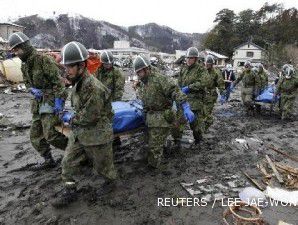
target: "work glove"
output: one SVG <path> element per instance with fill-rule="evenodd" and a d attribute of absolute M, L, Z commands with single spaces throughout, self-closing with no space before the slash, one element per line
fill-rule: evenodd
<path fill-rule="evenodd" d="M 190 92 L 190 90 L 188 86 L 184 86 L 186 87 L 182 87 L 181 90 L 184 94 L 189 94 Z"/>
<path fill-rule="evenodd" d="M 74 113 L 68 111 L 64 111 L 61 117 L 62 122 L 68 124 L 70 124 L 71 121 L 74 116 Z"/>
<path fill-rule="evenodd" d="M 35 97 L 36 100 L 40 101 L 41 100 L 43 96 L 43 92 L 39 89 L 35 88 L 30 88 L 29 90 L 31 94 Z"/>
<path fill-rule="evenodd" d="M 54 106 L 53 110 L 54 108 L 54 113 L 57 114 L 59 114 L 62 110 L 63 112 L 64 102 L 65 102 L 64 99 L 60 98 L 55 98 L 54 101 Z"/>
<path fill-rule="evenodd" d="M 195 120 L 195 116 L 193 112 L 192 113 L 191 108 L 188 102 L 185 102 L 181 104 L 181 106 L 183 110 L 184 116 L 188 121 L 190 123 L 191 123 Z"/>

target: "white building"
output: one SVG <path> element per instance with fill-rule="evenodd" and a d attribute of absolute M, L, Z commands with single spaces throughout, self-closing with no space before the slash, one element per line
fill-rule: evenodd
<path fill-rule="evenodd" d="M 215 61 L 215 65 L 217 65 L 219 67 L 224 67 L 226 63 L 226 61 L 228 58 L 227 56 L 219 54 L 219 53 L 212 51 L 208 49 L 205 50 L 200 52 L 199 55 L 204 58 L 206 58 L 207 55 L 212 55 L 214 57 Z"/>
<path fill-rule="evenodd" d="M 134 58 L 136 56 L 141 54 L 147 56 L 149 59 L 149 56 L 150 54 L 148 50 L 140 48 L 135 47 L 132 47 L 128 48 L 117 48 L 107 49 L 107 50 L 112 52 L 113 56 L 120 59 L 129 57 Z"/>
<path fill-rule="evenodd" d="M 24 27 L 16 24 L 10 23 L 0 23 L 0 50 L 8 50 L 8 39 L 11 34 L 15 32 L 24 32 L 22 31 L 26 28 Z"/>
<path fill-rule="evenodd" d="M 8 41 L 3 39 L 0 35 L 0 50 L 6 50 L 8 47 Z"/>
<path fill-rule="evenodd" d="M 204 58 L 208 55 L 212 55 L 214 57 L 215 61 L 215 65 L 220 66 L 225 66 L 225 63 L 228 58 L 227 56 L 219 54 L 219 53 L 212 51 L 208 49 L 207 49 L 200 52 L 199 51 L 199 56 L 200 58 Z M 186 51 L 178 50 L 176 50 L 176 59 L 180 59 L 179 58 L 186 55 Z"/>
<path fill-rule="evenodd" d="M 148 50 L 141 48 L 134 47 L 130 47 L 130 45 L 128 41 L 115 41 L 114 44 L 114 48 L 108 49 L 104 49 L 110 51 L 111 51 L 113 55 L 114 56 L 119 59 L 131 58 L 134 59 L 136 55 L 142 54 L 148 57 L 149 59 L 150 55 L 150 54 Z M 100 52 L 103 50 L 99 50 Z"/>
<path fill-rule="evenodd" d="M 113 48 L 117 49 L 120 48 L 130 48 L 130 42 L 128 41 L 114 41 Z"/>
<path fill-rule="evenodd" d="M 264 63 L 266 58 L 266 50 L 261 47 L 257 45 L 250 41 L 244 43 L 239 46 L 235 48 L 232 59 L 233 59 L 233 65 L 235 68 L 240 67 L 241 67 L 244 65 L 245 61 L 249 60 L 253 63 L 257 63 L 261 62 Z"/>
<path fill-rule="evenodd" d="M 185 56 L 186 52 L 187 51 L 179 50 L 175 50 L 176 59 L 178 59 L 183 56 Z"/>
<path fill-rule="evenodd" d="M 164 62 L 170 64 L 170 63 L 174 63 L 176 59 L 176 55 L 174 54 L 165 53 L 161 52 L 150 52 L 150 57 L 154 57 L 157 56 Z"/>

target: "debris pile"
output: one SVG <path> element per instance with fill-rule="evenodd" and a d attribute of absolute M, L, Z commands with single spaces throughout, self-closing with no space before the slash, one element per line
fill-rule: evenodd
<path fill-rule="evenodd" d="M 233 224 L 240 225 L 254 225 L 252 224 L 259 225 L 264 225 L 265 223 L 263 219 L 262 218 L 262 213 L 259 207 L 252 205 L 248 205 L 244 202 L 239 202 L 241 203 L 233 204 L 226 209 L 223 214 L 223 221 L 225 225 Z M 232 220 L 230 224 L 228 220 Z"/>
<path fill-rule="evenodd" d="M 221 181 L 216 178 L 211 176 L 207 176 L 192 183 L 180 183 L 183 188 L 187 191 L 190 196 L 194 197 L 198 196 L 208 202 L 215 200 L 218 200 L 226 198 L 234 197 L 238 196 L 239 191 L 244 187 L 248 185 L 248 183 L 243 179 L 239 176 L 235 174 L 233 175 L 227 175 L 227 174 L 222 176 Z"/>

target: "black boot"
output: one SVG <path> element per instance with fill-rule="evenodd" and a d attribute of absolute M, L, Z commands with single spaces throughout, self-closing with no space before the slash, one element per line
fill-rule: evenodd
<path fill-rule="evenodd" d="M 116 152 L 118 151 L 116 150 L 119 150 L 121 146 L 121 141 L 120 137 L 115 137 L 113 141 L 113 151 Z"/>
<path fill-rule="evenodd" d="M 191 148 L 194 149 L 200 149 L 201 140 L 196 140 L 192 143 Z"/>
<path fill-rule="evenodd" d="M 121 145 L 121 141 L 120 137 L 115 137 L 113 141 L 113 146 L 116 147 L 120 147 Z"/>
<path fill-rule="evenodd" d="M 181 141 L 179 140 L 174 140 L 174 142 L 173 149 L 177 151 L 179 151 L 180 150 L 182 146 L 181 145 Z"/>
<path fill-rule="evenodd" d="M 259 115 L 261 115 L 261 105 L 256 105 L 256 113 Z"/>
<path fill-rule="evenodd" d="M 198 133 L 194 133 L 193 135 L 194 137 L 194 141 L 192 145 L 190 146 L 195 149 L 200 148 L 200 145 L 203 139 L 203 136 L 202 135 Z"/>
<path fill-rule="evenodd" d="M 78 199 L 78 195 L 77 191 L 75 187 L 65 187 L 63 191 L 51 202 L 51 205 L 56 208 L 60 208 L 68 206 L 68 205 Z"/>
<path fill-rule="evenodd" d="M 53 158 L 50 151 L 48 152 L 47 153 L 43 155 L 44 161 L 43 163 L 39 163 L 31 167 L 32 172 L 33 171 L 44 170 L 48 169 L 53 168 L 56 166 L 56 163 Z"/>

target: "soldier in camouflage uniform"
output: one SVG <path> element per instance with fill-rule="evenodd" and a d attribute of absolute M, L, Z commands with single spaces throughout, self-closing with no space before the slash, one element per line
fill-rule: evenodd
<path fill-rule="evenodd" d="M 110 90 L 111 94 L 111 100 L 114 101 L 121 101 L 124 90 L 125 77 L 124 79 L 124 77 L 118 69 L 113 66 L 114 58 L 111 52 L 109 51 L 103 51 L 100 56 L 101 61 L 103 65 L 94 73 L 95 77 L 103 83 Z"/>
<path fill-rule="evenodd" d="M 95 77 L 99 80 L 110 90 L 111 94 L 111 100 L 114 101 L 121 101 L 123 95 L 124 89 L 125 79 L 124 77 L 118 69 L 113 66 L 114 58 L 111 52 L 109 51 L 103 51 L 100 56 L 101 62 L 102 62 L 102 66 L 94 73 Z M 121 142 L 120 137 L 115 137 L 113 141 L 113 146 L 120 146 Z"/>
<path fill-rule="evenodd" d="M 190 106 L 186 101 L 186 95 L 182 93 L 177 85 L 170 78 L 161 75 L 154 70 L 151 70 L 150 61 L 144 56 L 137 56 L 133 64 L 135 72 L 136 72 L 141 82 L 137 88 L 138 95 L 143 102 L 144 108 L 146 115 L 146 124 L 148 128 L 148 143 L 149 147 L 148 158 L 148 165 L 154 168 L 159 168 L 163 153 L 163 148 L 167 137 L 170 131 L 170 129 L 175 117 L 175 113 L 172 109 L 173 101 L 175 101 L 183 110 L 185 118 L 191 123 L 194 119 L 194 115 L 190 108 Z"/>
<path fill-rule="evenodd" d="M 259 76 L 260 81 L 260 85 L 258 86 L 260 86 L 259 91 L 255 97 L 257 97 L 257 95 L 261 94 L 261 93 L 268 85 L 268 76 L 265 70 L 264 71 L 264 66 L 260 63 L 259 63 L 256 68 L 256 76 Z M 259 104 L 254 105 L 256 106 L 256 111 L 259 115 L 261 112 L 261 105 Z"/>
<path fill-rule="evenodd" d="M 71 95 L 71 102 L 75 113 L 65 112 L 62 117 L 62 121 L 71 125 L 72 129 L 69 136 L 69 141 L 62 163 L 62 179 L 65 185 L 64 192 L 51 204 L 55 207 L 62 207 L 67 205 L 77 198 L 76 184 L 74 178 L 74 174 L 79 171 L 78 164 L 83 158 L 84 154 L 92 161 L 94 169 L 97 173 L 102 175 L 107 180 L 99 191 L 100 194 L 112 191 L 115 186 L 115 182 L 117 175 L 113 162 L 112 139 L 113 136 L 111 120 L 112 118 L 110 92 L 99 80 L 89 74 L 86 67 L 87 63 L 88 53 L 85 47 L 80 42 L 69 42 L 62 50 L 62 62 L 66 67 L 68 75 L 68 79 L 71 80 L 74 86 Z"/>
<path fill-rule="evenodd" d="M 31 101 L 32 124 L 30 131 L 30 139 L 33 146 L 40 154 L 44 158 L 45 162 L 32 168 L 37 170 L 54 167 L 55 163 L 50 152 L 50 145 L 63 150 L 66 148 L 68 139 L 62 134 L 55 130 L 55 125 L 60 124 L 58 114 L 63 110 L 65 98 L 68 96 L 63 85 L 59 77 L 59 70 L 54 61 L 48 56 L 37 53 L 33 46 L 31 45 L 27 36 L 21 32 L 15 32 L 9 38 L 9 44 L 12 50 L 22 61 L 21 69 L 23 74 L 24 81 L 26 86 L 34 97 Z"/>
<path fill-rule="evenodd" d="M 213 117 L 212 115 L 213 109 L 217 100 L 218 96 L 216 88 L 218 88 L 221 95 L 222 94 L 225 88 L 225 84 L 221 74 L 219 70 L 215 69 L 213 66 L 215 62 L 215 61 L 212 55 L 207 55 L 205 62 L 206 67 L 207 71 L 207 76 L 209 80 L 205 98 L 206 110 L 205 132 L 207 131 L 209 127 L 213 124 Z"/>
<path fill-rule="evenodd" d="M 205 126 L 206 106 L 204 102 L 206 91 L 207 86 L 210 81 L 206 75 L 206 69 L 202 65 L 198 63 L 199 53 L 195 47 L 192 47 L 187 50 L 186 57 L 186 66 L 182 67 L 182 68 L 178 76 L 178 83 L 183 93 L 187 94 L 187 100 L 190 104 L 193 111 L 196 117 L 194 122 L 190 124 L 190 128 L 192 129 L 194 138 L 195 140 L 195 144 L 199 144 L 202 139 L 202 136 L 205 130 Z M 175 140 L 181 138 L 184 126 L 181 124 L 180 128 L 175 130 L 172 134 Z"/>
<path fill-rule="evenodd" d="M 264 71 L 264 67 L 260 62 L 258 65 L 258 74 L 260 78 L 260 91 L 264 90 L 268 85 L 268 76 L 265 70 Z"/>
<path fill-rule="evenodd" d="M 279 80 L 277 84 L 277 87 L 275 95 L 279 95 L 281 96 L 280 101 L 280 106 L 281 116 L 282 120 L 288 120 L 292 119 L 293 107 L 294 107 L 295 99 L 297 98 L 298 86 L 298 77 L 293 66 L 286 64 L 285 64 L 282 69 L 282 74 L 283 76 Z"/>
<path fill-rule="evenodd" d="M 235 89 L 234 88 L 241 80 L 243 84 L 241 91 L 241 97 L 247 114 L 250 115 L 254 115 L 254 98 L 259 95 L 260 85 L 261 83 L 260 78 L 256 72 L 255 74 L 252 70 L 252 66 L 250 61 L 246 61 L 244 65 L 245 69 L 240 75 L 233 83 L 231 89 Z"/>

